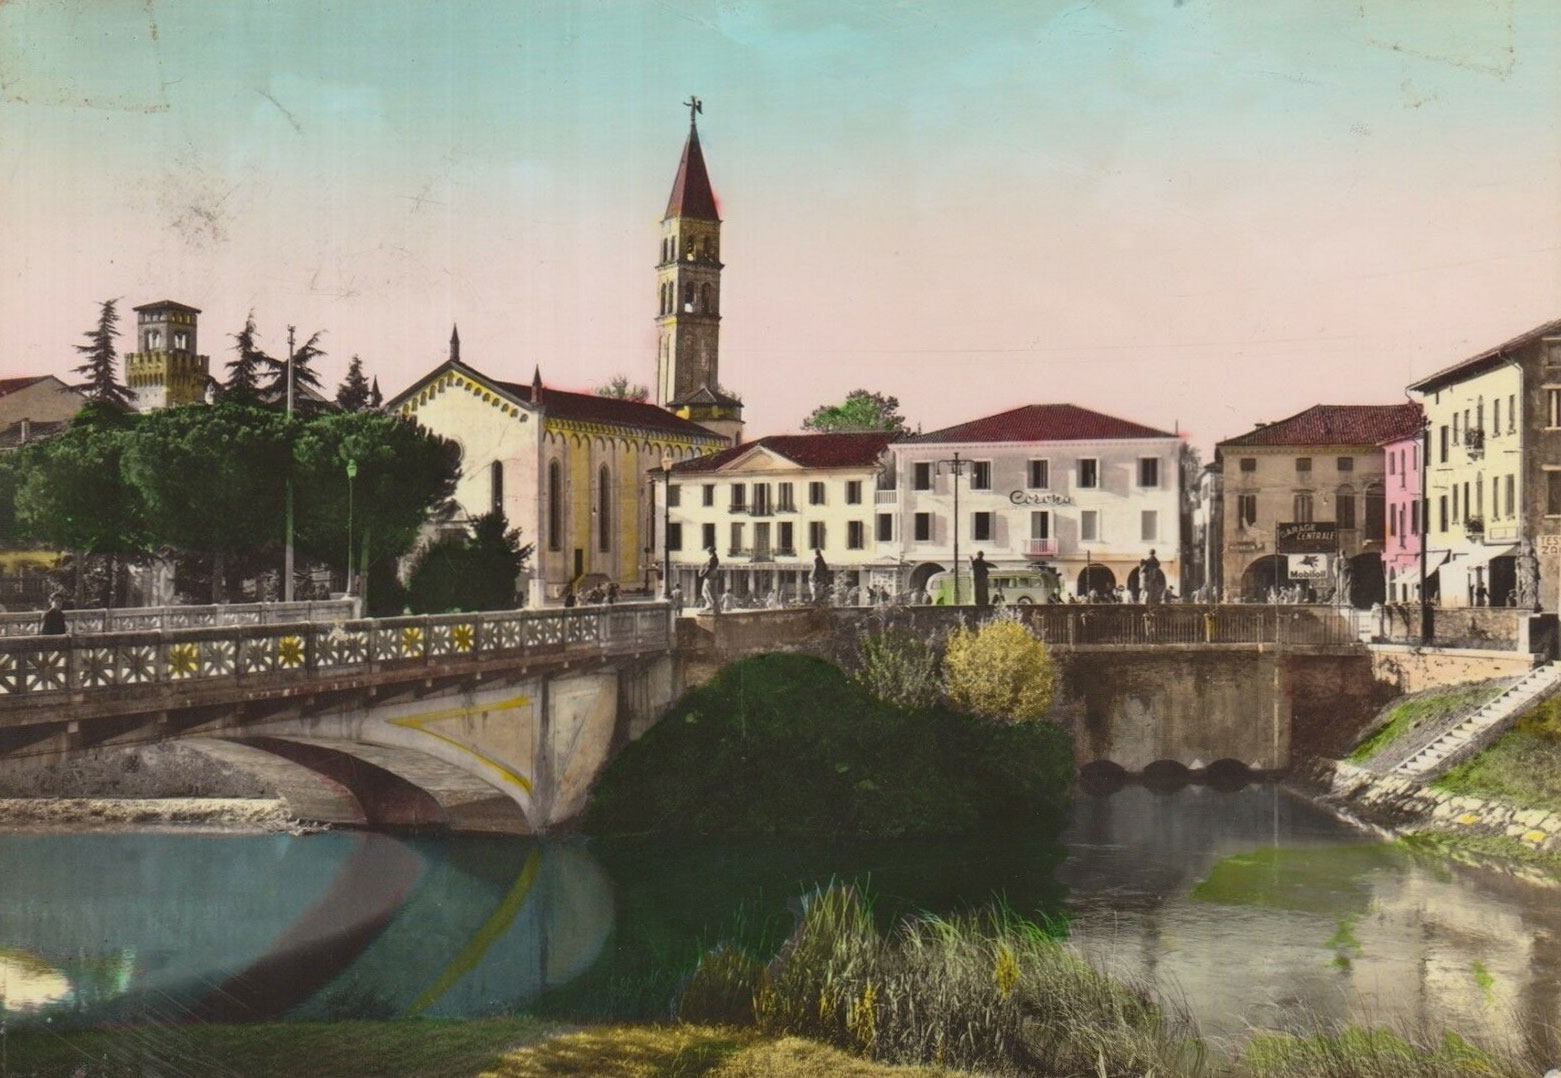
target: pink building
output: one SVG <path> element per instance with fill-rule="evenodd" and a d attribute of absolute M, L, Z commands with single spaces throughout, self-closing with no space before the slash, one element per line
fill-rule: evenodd
<path fill-rule="evenodd" d="M 1420 555 L 1423 531 L 1421 504 L 1421 432 L 1416 432 L 1381 442 L 1384 458 L 1386 534 L 1382 554 L 1387 602 L 1418 601 L 1420 593 Z"/>

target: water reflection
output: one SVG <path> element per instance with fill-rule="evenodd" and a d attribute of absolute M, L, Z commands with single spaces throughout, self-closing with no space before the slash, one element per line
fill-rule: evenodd
<path fill-rule="evenodd" d="M 504 838 L 411 838 L 339 832 L 305 837 L 129 833 L 0 835 L 0 995 L 13 1023 L 92 1023 L 148 1017 L 185 1020 L 471 1015 L 528 1010 L 578 1018 L 663 1015 L 702 948 L 724 939 L 771 951 L 791 926 L 800 894 L 832 880 L 864 883 L 884 924 L 918 909 L 947 913 L 1000 899 L 1032 919 L 1066 918 L 1074 942 L 1118 972 L 1180 991 L 1209 1033 L 1231 1033 L 1308 1011 L 1342 1019 L 1394 1015 L 1435 1027 L 1499 1033 L 1558 1024 L 1561 914 L 1554 890 L 1414 856 L 1366 837 L 1275 785 L 1226 790 L 1195 784 L 1167 794 L 1133 783 L 1108 796 L 1080 796 L 1066 833 L 1055 820 L 1023 820 L 974 838 L 863 843 L 818 841 L 535 842 Z"/>

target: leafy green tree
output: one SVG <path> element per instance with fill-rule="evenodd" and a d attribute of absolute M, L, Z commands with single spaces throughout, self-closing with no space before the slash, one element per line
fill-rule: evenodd
<path fill-rule="evenodd" d="M 299 548 L 331 565 L 345 566 L 348 540 L 349 489 L 347 462 L 354 462 L 357 474 L 351 481 L 352 540 L 358 565 L 369 575 L 370 585 L 384 578 L 383 567 L 412 549 L 424 524 L 452 496 L 461 463 L 458 443 L 435 436 L 408 419 L 371 412 L 322 414 L 302 423 L 293 446 L 295 485 L 295 537 Z M 381 589 L 378 598 L 388 598 Z"/>
<path fill-rule="evenodd" d="M 123 477 L 123 458 L 133 440 L 135 427 L 113 405 L 98 405 L 113 413 L 114 419 L 85 409 L 84 416 L 59 436 L 22 449 L 11 464 L 15 477 L 15 510 L 18 535 L 52 548 L 75 553 L 79 579 L 86 557 L 107 560 L 107 572 L 98 574 L 106 587 L 96 600 L 110 606 L 117 600 L 111 582 L 117 580 L 120 559 L 146 553 L 149 539 L 138 491 Z"/>
<path fill-rule="evenodd" d="M 139 497 L 152 543 L 211 556 L 213 602 L 224 598 L 227 559 L 253 552 L 280 540 L 283 531 L 285 485 L 291 466 L 290 446 L 296 422 L 268 410 L 220 402 L 212 406 L 193 405 L 159 411 L 144 417 L 125 451 L 122 470 Z"/>
<path fill-rule="evenodd" d="M 95 328 L 86 332 L 87 343 L 74 347 L 86 360 L 74 370 L 85 379 L 78 387 L 92 400 L 121 408 L 129 408 L 132 398 L 129 390 L 117 380 L 117 353 L 114 341 L 118 335 L 117 299 L 101 302 L 98 321 Z"/>
<path fill-rule="evenodd" d="M 532 545 L 521 546 L 518 529 L 510 529 L 502 512 L 494 511 L 474 521 L 469 534 L 454 533 L 441 536 L 422 551 L 409 577 L 408 589 L 410 605 L 415 613 L 433 613 L 503 609 L 513 607 L 517 575 L 531 555 Z"/>
<path fill-rule="evenodd" d="M 596 396 L 640 402 L 646 401 L 649 396 L 649 389 L 643 385 L 631 383 L 627 375 L 621 373 L 613 376 L 610 381 L 596 388 Z"/>
<path fill-rule="evenodd" d="M 254 313 L 251 309 L 242 330 L 232 336 L 237 357 L 226 364 L 228 374 L 219 395 L 222 400 L 241 405 L 256 405 L 260 399 L 260 380 L 263 372 L 269 370 L 274 360 L 258 347 Z"/>
<path fill-rule="evenodd" d="M 817 407 L 802 423 L 803 429 L 824 433 L 867 431 L 908 432 L 908 425 L 900 412 L 898 398 L 862 389 L 857 389 L 850 392 L 842 403 Z"/>
<path fill-rule="evenodd" d="M 336 403 L 346 412 L 362 412 L 368 409 L 372 393 L 371 388 L 363 372 L 363 365 L 359 355 L 352 355 L 347 373 L 336 393 Z"/>

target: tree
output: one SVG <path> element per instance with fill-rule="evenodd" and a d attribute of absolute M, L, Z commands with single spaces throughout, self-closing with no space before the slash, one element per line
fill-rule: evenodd
<path fill-rule="evenodd" d="M 119 559 L 147 551 L 148 537 L 138 491 L 124 479 L 122 463 L 135 429 L 123 412 L 107 405 L 89 406 L 63 434 L 20 450 L 14 459 L 16 524 L 20 536 L 77 555 L 79 577 L 84 557 L 104 557 L 108 560 L 107 587 L 97 600 L 111 606 Z"/>
<path fill-rule="evenodd" d="M 627 375 L 621 373 L 613 376 L 606 384 L 599 386 L 595 389 L 596 396 L 640 402 L 647 401 L 650 391 L 643 385 L 631 383 Z"/>
<path fill-rule="evenodd" d="M 383 396 L 376 376 L 372 381 L 368 403 L 368 407 L 372 410 L 379 410 L 383 405 Z"/>
<path fill-rule="evenodd" d="M 153 412 L 142 420 L 124 452 L 123 469 L 126 479 L 138 494 L 152 543 L 208 555 L 212 560 L 212 601 L 224 599 L 228 559 L 258 551 L 281 541 L 284 515 L 284 492 L 291 465 L 290 445 L 298 422 L 264 409 L 221 402 L 211 406 L 194 405 Z"/>
<path fill-rule="evenodd" d="M 352 535 L 356 562 L 370 575 L 412 549 L 425 522 L 452 496 L 461 463 L 458 443 L 438 437 L 408 419 L 369 412 L 319 415 L 302 423 L 292 449 L 295 484 L 295 541 L 301 550 L 329 564 L 345 567 L 348 536 L 349 492 L 348 461 L 357 466 L 350 488 Z"/>
<path fill-rule="evenodd" d="M 857 389 L 850 392 L 842 403 L 817 407 L 801 424 L 804 430 L 826 433 L 861 431 L 882 431 L 906 434 L 908 426 L 900 412 L 898 398 L 862 389 Z"/>
<path fill-rule="evenodd" d="M 89 399 L 121 408 L 129 408 L 132 398 L 129 390 L 117 380 L 117 353 L 114 342 L 118 335 L 117 300 L 110 299 L 102 302 L 96 327 L 84 333 L 88 343 L 75 346 L 75 350 L 85 358 L 85 362 L 74 370 L 85 378 L 77 388 L 85 392 Z"/>
<path fill-rule="evenodd" d="M 260 401 L 260 380 L 263 371 L 271 369 L 275 361 L 256 345 L 257 332 L 254 313 L 251 309 L 242 330 L 232 336 L 237 357 L 226 364 L 228 375 L 219 394 L 220 399 L 236 404 L 255 405 Z"/>
<path fill-rule="evenodd" d="M 295 410 L 307 411 L 309 406 L 302 404 L 302 398 L 298 391 L 305 388 L 319 392 L 321 388 L 320 376 L 313 366 L 314 362 L 326 354 L 318 345 L 324 331 L 316 331 L 300 345 L 294 348 L 292 358 L 292 382 L 295 392 L 294 398 Z M 288 359 L 266 356 L 266 382 L 261 389 L 266 398 L 275 403 L 285 402 L 288 388 Z M 294 327 L 289 327 L 290 334 Z"/>
<path fill-rule="evenodd" d="M 411 572 L 408 584 L 409 603 L 415 613 L 440 613 L 452 611 L 474 611 L 509 608 L 514 605 L 516 577 L 534 549 L 519 542 L 519 529 L 510 529 L 502 512 L 495 510 L 474 521 L 469 532 L 444 535 L 424 549 Z"/>
<path fill-rule="evenodd" d="M 980 715 L 1011 723 L 1041 720 L 1049 713 L 1056 682 L 1056 670 L 1045 645 L 1017 620 L 999 617 L 976 629 L 960 627 L 949 637 L 945 659 L 949 700 L 956 706 Z"/>
<path fill-rule="evenodd" d="M 351 358 L 346 376 L 336 392 L 336 402 L 345 412 L 362 412 L 368 409 L 373 392 L 363 372 L 363 366 L 360 357 L 355 354 Z"/>

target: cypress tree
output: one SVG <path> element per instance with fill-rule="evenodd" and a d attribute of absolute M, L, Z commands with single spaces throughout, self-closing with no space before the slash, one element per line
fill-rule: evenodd
<path fill-rule="evenodd" d="M 117 353 L 114 342 L 118 335 L 117 299 L 101 302 L 99 318 L 95 328 L 84 333 L 88 343 L 75 346 L 76 351 L 86 358 L 83 364 L 75 368 L 75 372 L 83 376 L 84 380 L 77 388 L 83 391 L 92 401 L 129 409 L 132 399 L 129 389 L 117 380 Z"/>

